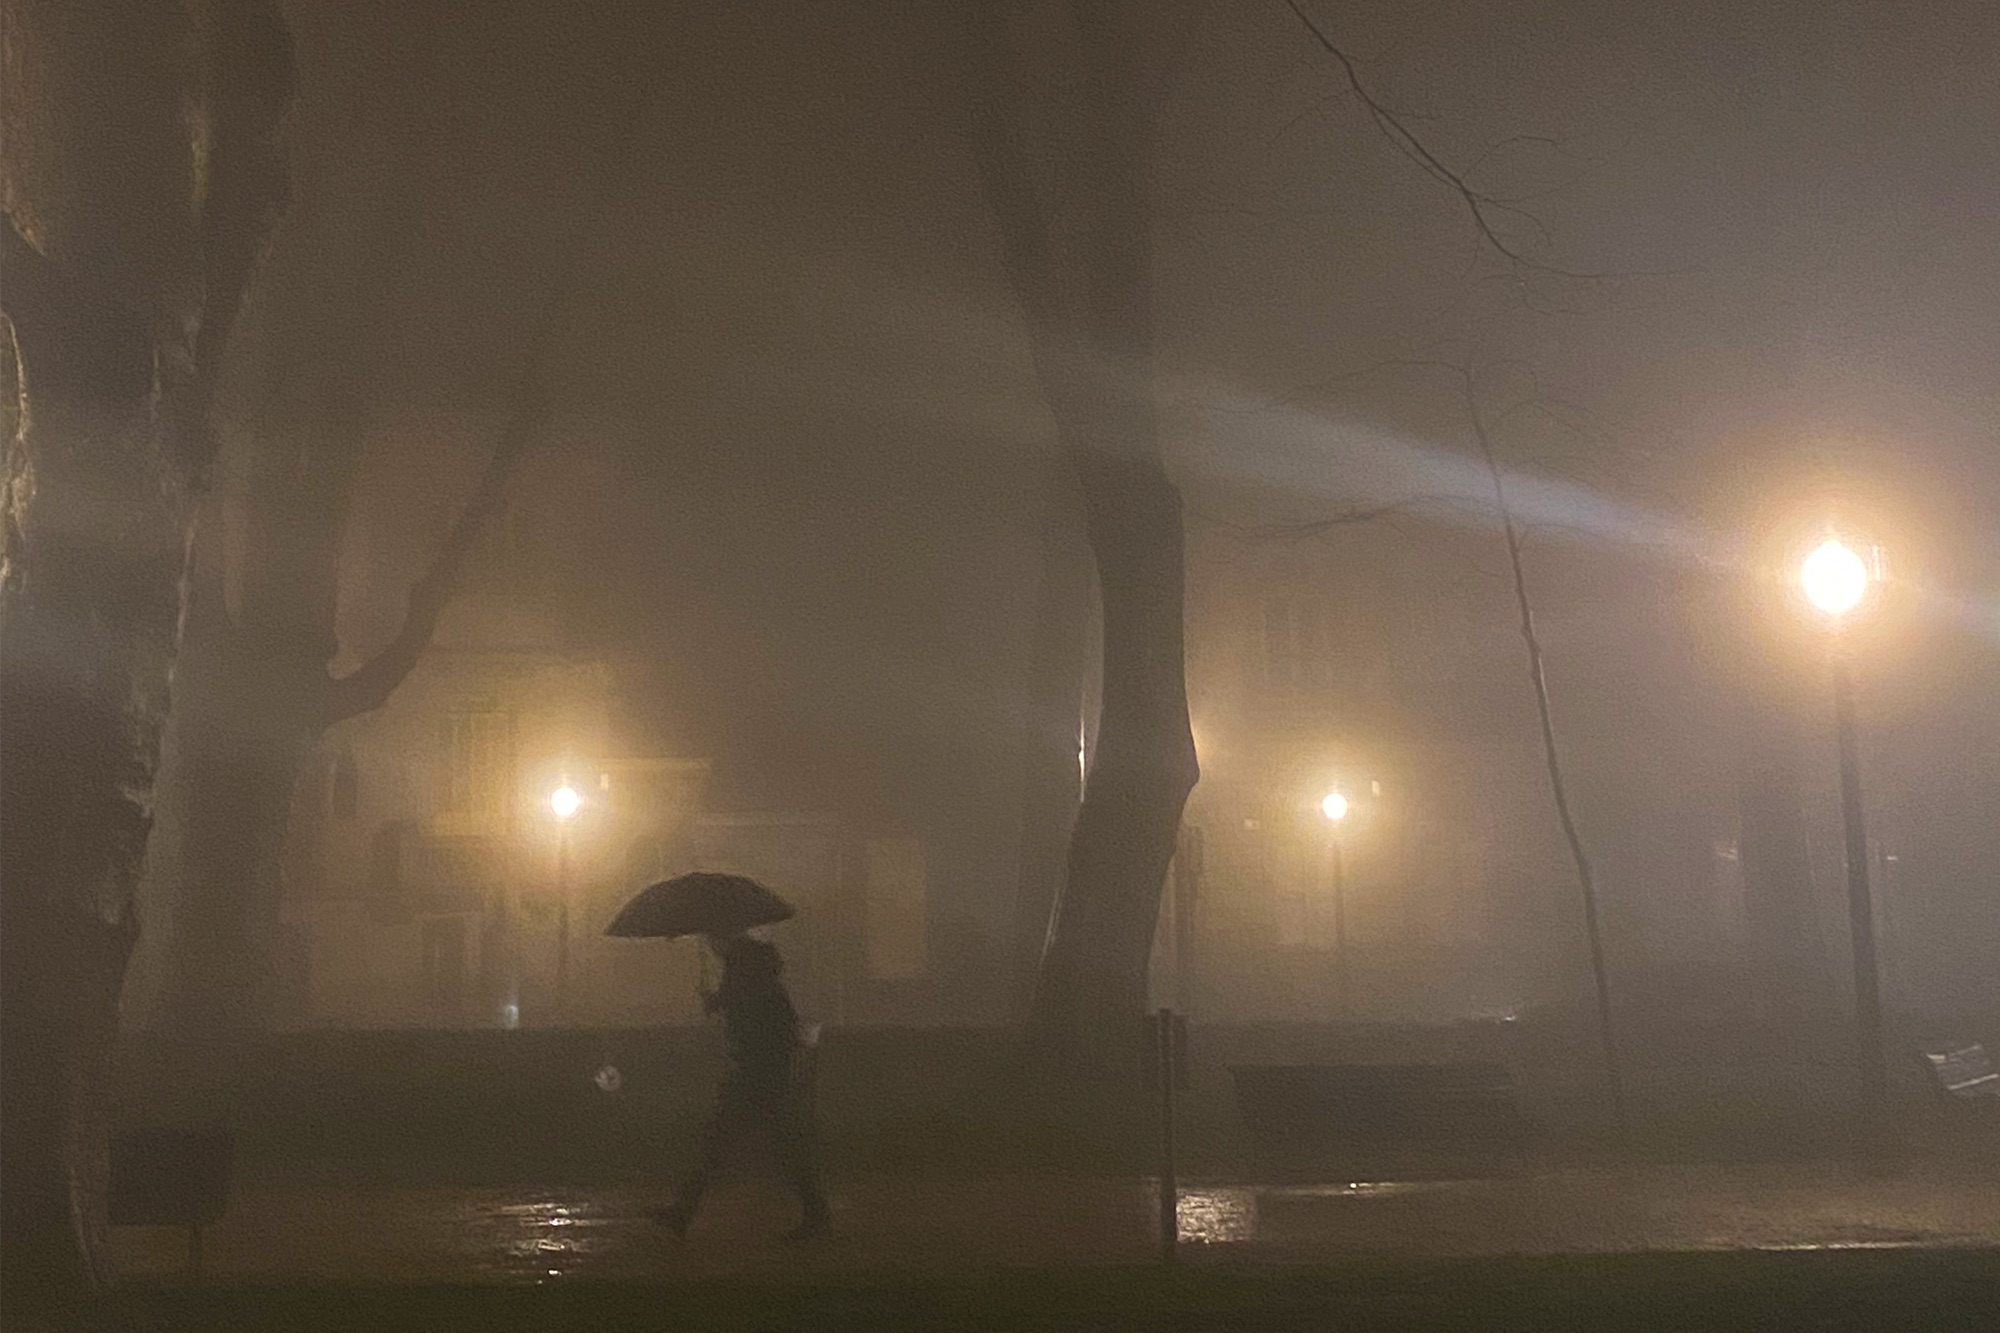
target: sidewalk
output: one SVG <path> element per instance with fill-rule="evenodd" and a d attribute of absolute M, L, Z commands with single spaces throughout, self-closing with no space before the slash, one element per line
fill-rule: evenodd
<path fill-rule="evenodd" d="M 1154 1187 L 1149 1180 L 1024 1177 L 947 1180 L 876 1176 L 833 1181 L 835 1236 L 797 1250 L 776 1239 L 795 1220 L 788 1200 L 760 1182 L 720 1187 L 686 1242 L 676 1243 L 645 1217 L 663 1199 L 664 1187 L 497 1189 L 244 1183 L 233 1197 L 229 1215 L 206 1235 L 205 1264 L 211 1279 L 357 1282 L 544 1283 L 571 1278 L 637 1280 L 883 1271 L 1127 1264 L 1151 1258 Z M 1184 1186 L 1179 1210 L 1188 1257 L 1304 1262 L 1364 1256 L 1423 1258 L 1645 1250 L 1891 1247 L 2000 1247 L 2000 1184 L 1922 1166 L 1876 1176 L 1836 1164 L 1755 1167 L 1678 1167 L 1560 1172 L 1501 1180 L 1282 1187 Z M 125 1276 L 170 1275 L 185 1261 L 185 1237 L 169 1229 L 119 1229 L 113 1251 Z"/>

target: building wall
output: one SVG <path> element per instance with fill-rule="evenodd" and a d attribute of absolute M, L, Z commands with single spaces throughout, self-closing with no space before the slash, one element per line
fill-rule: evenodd
<path fill-rule="evenodd" d="M 874 847 L 835 817 L 792 813 L 729 813 L 704 810 L 708 761 L 619 755 L 612 723 L 612 674 L 600 663 L 545 650 L 456 648 L 431 652 L 388 707 L 329 734 L 298 803 L 287 858 L 286 928 L 296 943 L 286 979 L 290 1023 L 350 1026 L 622 1026 L 702 1021 L 700 986 L 713 983 L 713 965 L 696 941 L 608 939 L 603 929 L 632 896 L 659 879 L 693 870 L 726 871 L 758 878 L 795 904 L 797 917 L 771 930 L 801 1013 L 816 1021 L 845 1022 L 879 1010 L 879 981 L 920 982 L 928 973 L 925 934 L 930 891 L 922 842 L 898 837 Z M 548 797 L 565 780 L 585 798 L 573 819 L 557 821 Z M 866 960 L 895 954 L 894 977 L 873 977 Z"/>
<path fill-rule="evenodd" d="M 1404 584 L 1394 561 L 1360 543 L 1293 541 L 1221 549 L 1196 543 L 1190 567 L 1189 696 L 1204 777 L 1188 805 L 1187 823 L 1202 834 L 1203 862 L 1191 929 L 1179 928 L 1190 1007 L 1217 1017 L 1323 1020 L 1342 1013 L 1341 958 L 1345 957 L 1347 1011 L 1360 1018 L 1443 1017 L 1530 1001 L 1537 966 L 1514 949 L 1561 868 L 1541 775 L 1517 738 L 1532 737 L 1532 714 L 1518 714 L 1518 678 L 1496 680 L 1492 663 L 1504 643 L 1474 616 L 1453 628 L 1459 609 Z M 1332 789 L 1348 797 L 1351 812 L 1336 828 L 1324 817 L 1319 802 Z M 1333 841 L 1338 837 L 1340 893 L 1335 894 Z M 1173 914 L 1184 906 L 1163 911 L 1163 947 Z"/>

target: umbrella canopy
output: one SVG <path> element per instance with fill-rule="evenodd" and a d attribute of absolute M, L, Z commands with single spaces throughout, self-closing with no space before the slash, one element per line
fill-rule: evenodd
<path fill-rule="evenodd" d="M 631 938 L 673 938 L 693 934 L 729 935 L 792 918 L 793 907 L 761 884 L 742 876 L 698 871 L 652 885 L 633 898 L 605 929 L 608 936 Z"/>

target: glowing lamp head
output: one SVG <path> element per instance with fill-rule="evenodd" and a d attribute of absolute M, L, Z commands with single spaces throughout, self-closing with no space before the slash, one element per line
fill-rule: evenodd
<path fill-rule="evenodd" d="M 583 802 L 579 793 L 571 786 L 565 782 L 552 793 L 549 799 L 550 808 L 557 819 L 567 821 L 579 811 Z"/>
<path fill-rule="evenodd" d="M 1866 593 L 1869 577 L 1867 565 L 1859 554 L 1837 540 L 1828 540 L 1807 555 L 1800 568 L 1800 582 L 1807 599 L 1817 609 L 1831 616 L 1843 615 L 1856 607 Z"/>
<path fill-rule="evenodd" d="M 1349 801 L 1342 792 L 1330 792 L 1323 798 L 1320 807 L 1326 819 L 1333 822 L 1338 822 L 1344 819 L 1349 811 Z"/>

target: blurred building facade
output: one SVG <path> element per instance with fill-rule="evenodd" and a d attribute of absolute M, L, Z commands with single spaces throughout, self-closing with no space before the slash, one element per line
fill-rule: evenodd
<path fill-rule="evenodd" d="M 621 753 L 614 723 L 614 674 L 601 662 L 525 645 L 479 647 L 460 643 L 434 649 L 388 707 L 331 733 L 296 800 L 284 876 L 283 1022 L 315 1026 L 620 1026 L 701 1021 L 698 982 L 713 983 L 697 942 L 607 939 L 603 928 L 632 895 L 655 880 L 698 868 L 748 874 L 774 887 L 798 908 L 797 918 L 774 930 L 800 1010 L 818 1021 L 846 1021 L 895 1006 L 898 992 L 929 983 L 925 927 L 928 891 L 922 842 L 911 838 L 869 838 L 829 815 L 707 810 L 707 759 Z M 558 819 L 550 795 L 566 784 L 583 798 L 571 818 Z"/>
<path fill-rule="evenodd" d="M 1155 998 L 1213 1019 L 1405 1021 L 1461 1017 L 1574 998 L 1589 976 L 1574 880 L 1555 822 L 1509 589 L 1478 571 L 1492 534 L 1450 529 L 1423 532 L 1432 570 L 1456 549 L 1468 571 L 1457 587 L 1430 580 L 1373 528 L 1262 542 L 1198 527 L 1191 539 L 1188 582 L 1189 704 L 1203 775 L 1187 806 L 1181 853 L 1165 895 L 1155 954 Z M 1727 811 L 1645 797 L 1646 766 L 1578 744 L 1569 755 L 1572 797 L 1590 820 L 1595 852 L 1614 875 L 1606 926 L 1628 979 L 1655 957 L 1727 964 L 1741 936 L 1742 888 Z M 1328 820 L 1321 803 L 1333 791 L 1348 802 L 1344 819 Z M 1593 702 L 1572 692 L 1558 697 L 1572 719 Z"/>
<path fill-rule="evenodd" d="M 282 870 L 279 1021 L 285 1025 L 374 1027 L 607 1026 L 700 1022 L 705 962 L 698 942 L 607 939 L 602 931 L 621 906 L 650 882 L 696 868 L 750 874 L 797 906 L 797 918 L 773 930 L 802 1013 L 826 1022 L 893 1010 L 933 983 L 926 944 L 929 889 L 923 843 L 809 812 L 727 812 L 708 808 L 709 759 L 648 753 L 632 739 L 615 666 L 566 634 L 535 555 L 551 547 L 535 497 L 521 494 L 500 521 L 421 661 L 385 707 L 329 731 L 300 782 Z M 563 819 L 550 797 L 566 785 L 582 799 Z"/>

